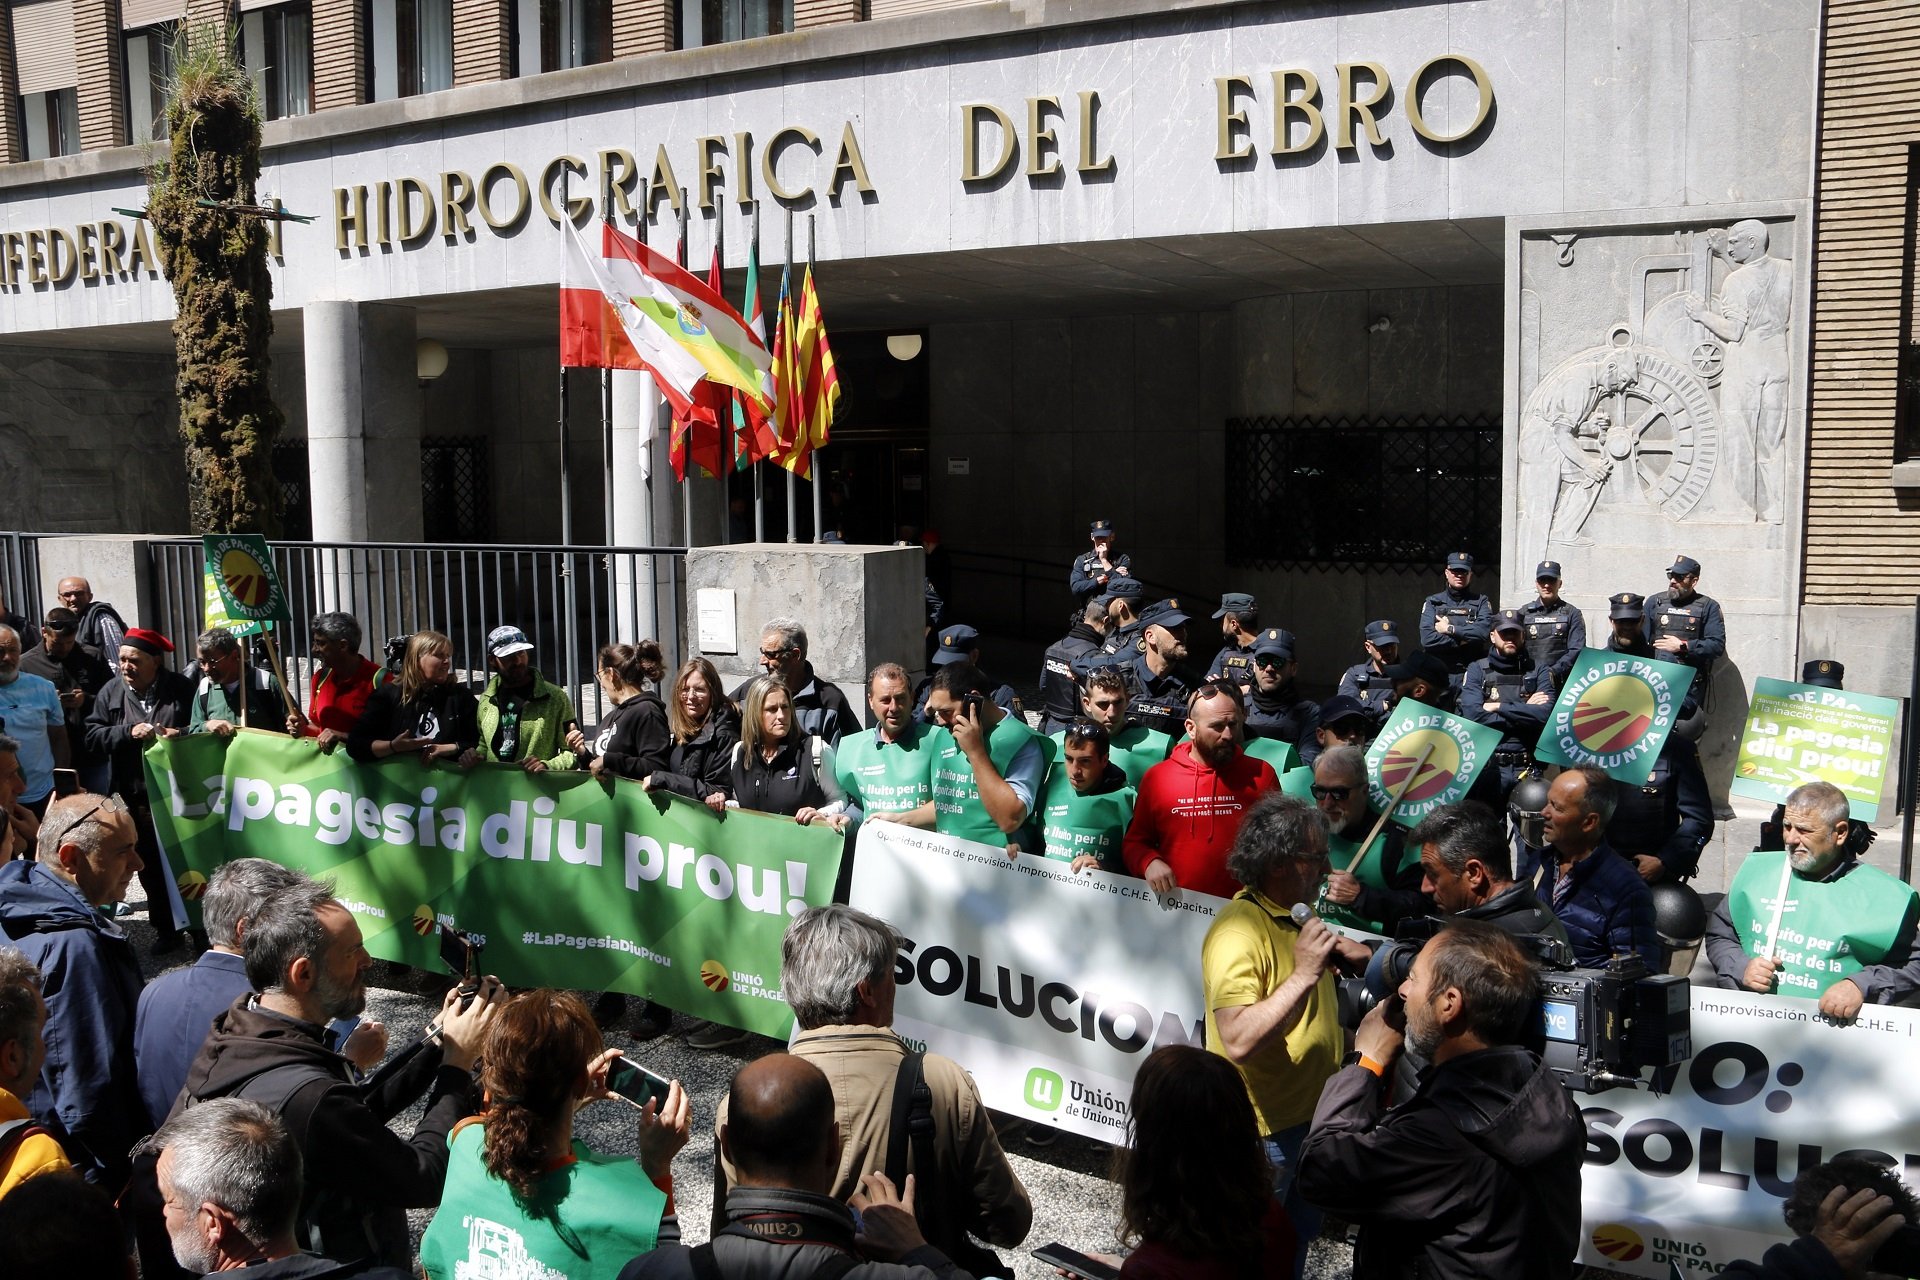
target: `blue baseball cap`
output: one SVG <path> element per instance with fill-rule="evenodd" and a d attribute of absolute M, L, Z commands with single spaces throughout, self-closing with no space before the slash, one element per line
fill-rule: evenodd
<path fill-rule="evenodd" d="M 934 665 L 945 665 L 969 660 L 970 651 L 978 646 L 979 632 L 974 628 L 961 623 L 943 629 L 940 633 L 938 647 L 931 660 Z"/>

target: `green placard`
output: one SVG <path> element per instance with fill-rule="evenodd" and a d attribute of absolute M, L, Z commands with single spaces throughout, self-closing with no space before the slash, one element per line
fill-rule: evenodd
<path fill-rule="evenodd" d="M 1759 677 L 1755 686 L 1731 785 L 1732 793 L 1782 803 L 1792 790 L 1805 782 L 1826 781 L 1846 793 L 1852 818 L 1870 822 L 1875 819 L 1893 755 L 1899 704 L 1893 699 Z"/>
<path fill-rule="evenodd" d="M 1391 814 L 1393 820 L 1409 827 L 1417 824 L 1436 809 L 1463 800 L 1483 767 L 1490 761 L 1502 738 L 1502 732 L 1408 698 L 1397 703 L 1385 726 L 1367 752 L 1371 804 L 1377 810 L 1384 810 L 1397 793 L 1401 798 Z"/>
<path fill-rule="evenodd" d="M 207 572 L 203 574 L 205 627 L 210 630 L 217 628 L 224 629 L 236 637 L 247 637 L 261 633 L 264 629 L 264 624 L 233 618 L 228 614 L 217 573 Z"/>
<path fill-rule="evenodd" d="M 337 896 L 354 914 L 375 957 L 438 969 L 436 924 L 450 924 L 485 937 L 484 968 L 512 985 L 619 991 L 652 998 L 680 1011 L 776 1037 L 788 1035 L 793 1019 L 780 991 L 780 941 L 793 913 L 831 900 L 843 839 L 826 827 L 741 810 L 719 817 L 704 805 L 588 774 L 485 765 L 466 771 L 400 758 L 359 766 L 341 750 L 326 755 L 311 741 L 243 730 L 230 740 L 202 734 L 154 743 L 144 755 L 156 826 L 192 915 L 212 873 L 227 860 L 254 855 L 335 880 Z"/>
<path fill-rule="evenodd" d="M 1644 784 L 1676 720 L 1695 671 L 1684 665 L 1588 648 L 1582 650 L 1568 675 L 1536 746 L 1535 757 L 1543 762 L 1597 767 L 1614 779 L 1634 785 Z"/>
<path fill-rule="evenodd" d="M 217 589 L 228 619 L 259 623 L 292 621 L 287 598 L 276 572 L 265 538 L 256 534 L 219 534 L 203 536 L 204 573 Z"/>

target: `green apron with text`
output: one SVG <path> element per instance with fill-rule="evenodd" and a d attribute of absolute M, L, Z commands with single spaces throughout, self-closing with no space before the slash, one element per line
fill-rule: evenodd
<path fill-rule="evenodd" d="M 1109 747 L 1110 762 L 1126 774 L 1129 786 L 1137 788 L 1146 771 L 1166 758 L 1173 744 L 1168 734 L 1141 726 L 1129 726 L 1111 737 Z M 1054 745 L 1053 759 L 1064 759 L 1065 730 L 1052 734 L 1050 740 Z"/>
<path fill-rule="evenodd" d="M 883 745 L 877 740 L 877 731 L 869 730 L 843 739 L 835 752 L 835 774 L 843 791 L 859 805 L 865 815 L 899 813 L 914 809 L 933 797 L 932 775 L 934 758 L 932 727 L 917 721 L 909 725 L 907 736 L 899 742 Z"/>
<path fill-rule="evenodd" d="M 931 782 L 936 808 L 936 829 L 942 833 L 1001 847 L 1025 833 L 1031 822 L 1013 837 L 1001 831 L 981 802 L 972 767 L 948 730 L 940 729 L 931 741 L 934 764 Z M 1019 717 L 1008 714 L 991 730 L 987 742 L 990 760 L 1004 778 L 1016 754 L 1031 740 L 1041 744 L 1044 763 L 1050 755 L 1048 740 L 1026 725 Z M 1029 847 L 1040 847 L 1036 831 Z"/>
<path fill-rule="evenodd" d="M 1882 961 L 1916 907 L 1916 890 L 1864 863 L 1836 882 L 1813 882 L 1793 873 L 1788 880 L 1788 902 L 1781 919 L 1776 944 L 1778 956 L 1776 993 L 1818 998 L 1832 984 Z M 1787 852 L 1755 852 L 1744 859 L 1728 891 L 1729 917 L 1748 954 L 1756 956 L 1765 945 Z"/>
<path fill-rule="evenodd" d="M 1085 853 L 1097 856 L 1103 869 L 1123 874 L 1126 869 L 1120 850 L 1133 810 L 1137 790 L 1130 786 L 1103 795 L 1083 796 L 1074 791 L 1063 764 L 1054 766 L 1050 773 L 1041 808 L 1046 857 L 1068 862 Z"/>
<path fill-rule="evenodd" d="M 1374 838 L 1353 873 L 1363 886 L 1376 891 L 1389 889 L 1389 874 L 1399 872 L 1399 865 L 1389 869 L 1383 864 L 1389 847 L 1388 832 L 1384 827 Z M 1319 912 L 1327 921 L 1374 933 L 1384 933 L 1385 922 L 1364 917 L 1351 908 L 1326 901 L 1324 897 L 1325 886 L 1323 882 Z M 1328 844 L 1330 865 L 1335 870 L 1344 870 L 1359 847 L 1359 841 L 1330 832 Z M 1368 813 L 1368 830 L 1378 815 Z M 1395 853 L 1404 853 L 1403 847 Z"/>

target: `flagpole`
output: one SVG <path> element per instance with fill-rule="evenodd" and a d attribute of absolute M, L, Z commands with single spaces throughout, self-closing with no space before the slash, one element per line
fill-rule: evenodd
<path fill-rule="evenodd" d="M 822 476 L 818 456 L 818 449 L 814 448 L 809 437 L 809 462 L 811 478 L 810 484 L 812 499 L 814 542 L 819 543 L 824 541 Z M 816 242 L 816 216 L 810 212 L 808 219 L 808 271 L 811 278 L 815 256 Z"/>
<path fill-rule="evenodd" d="M 787 543 L 798 543 L 797 508 L 798 504 L 796 472 L 788 466 L 783 468 L 786 472 L 786 495 Z M 788 208 L 786 223 L 786 276 L 790 281 L 793 258 L 793 211 Z M 792 335 L 788 334 L 788 343 L 792 342 Z"/>
<path fill-rule="evenodd" d="M 732 540 L 730 490 L 735 451 L 733 411 L 735 392 L 728 390 L 717 408 L 717 416 L 722 420 L 717 423 L 720 466 L 716 474 L 721 491 L 722 545 L 730 545 Z M 725 210 L 727 202 L 723 199 L 716 203 L 714 253 L 724 282 L 725 258 Z M 724 287 L 720 291 L 724 298 Z"/>
<path fill-rule="evenodd" d="M 682 447 L 687 456 L 684 465 L 681 491 L 683 514 L 683 539 L 685 547 L 691 549 L 693 545 L 693 524 L 691 483 L 686 474 L 693 465 L 690 455 L 692 438 L 691 423 L 689 418 Z M 679 190 L 677 259 L 679 267 L 686 268 L 688 263 L 688 216 L 685 187 Z"/>
<path fill-rule="evenodd" d="M 607 547 L 615 544 L 615 499 L 613 421 L 613 389 L 611 368 L 602 368 L 601 373 L 601 395 L 602 403 L 604 535 Z M 611 194 L 611 169 L 606 174 L 606 189 L 603 195 L 602 218 L 610 224 L 613 218 Z"/>
<path fill-rule="evenodd" d="M 559 370 L 559 420 L 558 425 L 560 460 L 561 500 L 561 543 L 570 546 L 573 540 L 571 483 L 570 474 L 570 438 L 568 418 L 569 409 L 567 371 L 564 363 Z M 568 181 L 570 174 L 562 165 L 561 218 L 570 220 Z M 568 232 L 562 227 L 563 236 Z"/>
<path fill-rule="evenodd" d="M 755 542 L 765 542 L 764 477 L 760 458 L 756 455 L 750 464 L 752 475 L 754 507 Z M 756 198 L 753 208 L 752 241 L 754 257 L 757 263 L 761 239 L 760 203 Z M 771 336 L 763 320 L 763 336 Z M 752 301 L 758 307 L 758 297 Z"/>

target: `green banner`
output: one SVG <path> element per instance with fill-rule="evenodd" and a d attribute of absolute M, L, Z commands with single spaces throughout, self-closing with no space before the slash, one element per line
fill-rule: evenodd
<path fill-rule="evenodd" d="M 1581 651 L 1562 688 L 1534 753 L 1539 761 L 1572 766 L 1590 765 L 1629 785 L 1644 785 L 1676 719 L 1695 672 L 1689 666 L 1588 648 Z"/>
<path fill-rule="evenodd" d="M 217 534 L 203 536 L 204 573 L 217 588 L 229 620 L 248 622 L 292 622 L 286 595 L 275 570 L 265 538 L 257 534 Z"/>
<path fill-rule="evenodd" d="M 484 968 L 512 985 L 609 990 L 650 997 L 676 1010 L 771 1036 L 788 1036 L 793 1020 L 780 992 L 780 943 L 791 914 L 831 900 L 843 842 L 830 829 L 743 810 L 719 817 L 702 804 L 583 773 L 553 771 L 529 775 L 516 766 L 481 765 L 467 772 L 404 757 L 359 766 L 342 750 L 323 754 L 312 741 L 244 730 L 229 740 L 203 734 L 154 743 L 144 756 L 157 829 L 192 913 L 211 873 L 227 860 L 255 855 L 335 881 L 338 898 L 355 914 L 373 956 L 438 970 L 437 924 L 450 924 L 485 938 Z"/>
<path fill-rule="evenodd" d="M 1793 788 L 1811 781 L 1827 781 L 1846 793 L 1852 818 L 1870 822 L 1876 819 L 1894 743 L 1899 704 L 1893 699 L 1759 677 L 1755 686 L 1731 784 L 1732 793 L 1782 803 Z"/>
<path fill-rule="evenodd" d="M 1502 732 L 1410 699 L 1401 699 L 1367 752 L 1371 804 L 1375 810 L 1383 810 L 1399 796 L 1391 819 L 1411 828 L 1439 807 L 1461 801 L 1502 740 Z"/>

